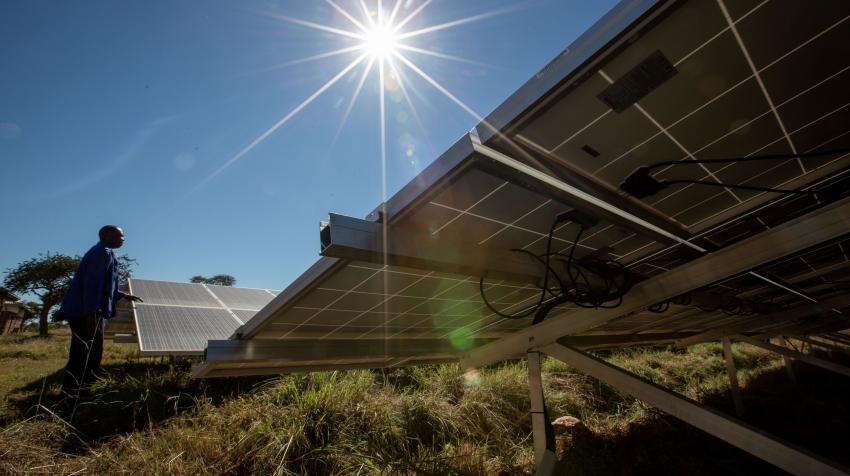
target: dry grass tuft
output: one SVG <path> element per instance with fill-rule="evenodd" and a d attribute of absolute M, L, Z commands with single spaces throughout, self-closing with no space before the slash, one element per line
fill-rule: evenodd
<path fill-rule="evenodd" d="M 73 422 L 65 422 L 50 412 L 58 387 L 54 374 L 66 351 L 60 335 L 45 343 L 23 339 L 0 341 L 0 371 L 8 372 L 10 362 L 23 362 L 26 376 L 5 388 L 5 425 L 0 432 L 0 471 L 9 474 L 162 474 L 175 475 L 308 474 L 531 474 L 533 469 L 526 367 L 523 361 L 500 364 L 471 377 L 462 374 L 458 365 L 439 365 L 387 371 L 322 372 L 265 379 L 189 380 L 187 361 L 135 360 L 126 347 L 108 345 L 105 376 L 93 387 L 90 398 L 80 406 Z M 671 424 L 650 407 L 550 358 L 542 364 L 550 416 L 574 415 L 583 421 L 589 431 L 563 437 L 560 447 L 565 457 L 564 470 L 571 474 L 597 474 L 621 470 L 623 461 L 640 461 L 652 468 L 653 441 L 669 440 Z M 701 345 L 688 352 L 659 349 L 635 349 L 604 355 L 609 361 L 698 400 L 723 397 L 727 384 L 721 352 L 717 345 Z M 776 369 L 780 361 L 753 347 L 735 346 L 744 384 Z M 646 441 L 634 442 L 636 433 L 648 436 Z"/>

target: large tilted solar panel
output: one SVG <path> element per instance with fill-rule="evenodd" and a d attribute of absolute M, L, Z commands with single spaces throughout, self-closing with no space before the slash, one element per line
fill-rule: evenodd
<path fill-rule="evenodd" d="M 431 342 L 432 347 L 421 348 L 416 360 L 406 357 L 402 360 L 378 356 L 381 365 L 370 362 L 371 366 L 409 365 L 422 361 L 450 360 L 473 347 L 531 325 L 533 315 L 523 319 L 504 319 L 488 309 L 481 296 L 479 277 L 331 258 L 323 258 L 237 333 L 242 341 L 276 340 L 284 349 L 288 340 L 314 339 L 318 341 L 337 341 L 341 347 L 368 341 L 415 339 Z M 572 208 L 552 191 L 534 191 L 510 182 L 504 177 L 495 175 L 485 158 L 474 152 L 473 142 L 466 138 L 432 165 L 424 174 L 433 174 L 432 180 L 416 180 L 388 201 L 393 229 L 421 235 L 447 243 L 460 243 L 486 250 L 526 249 L 536 254 L 544 253 L 548 234 L 554 218 Z M 598 224 L 584 231 L 574 254 L 580 258 L 592 253 L 626 262 L 661 249 L 663 244 L 629 229 L 601 220 Z M 513 313 L 535 304 L 541 293 L 533 284 L 491 279 L 485 282 L 485 296 L 502 313 Z M 552 251 L 569 252 L 579 230 L 576 223 L 566 222 L 558 226 L 553 239 Z M 259 360 L 255 362 L 217 364 L 207 361 L 204 376 L 218 375 L 215 369 L 267 372 L 271 362 Z M 323 364 L 328 368 L 356 364 L 350 358 L 339 359 L 329 354 Z M 304 368 L 309 364 L 293 355 L 285 367 Z M 556 307 L 555 313 L 574 310 L 573 304 Z M 445 342 L 451 343 L 453 352 L 446 352 Z M 443 250 L 449 258 L 454 251 L 449 247 Z M 279 358 L 276 362 L 280 371 L 285 371 Z M 451 170 L 450 174 L 436 174 L 446 169 Z M 316 367 L 315 359 L 308 365 Z"/>
<path fill-rule="evenodd" d="M 336 267 L 332 273 L 312 283 L 310 291 L 252 335 L 259 338 L 317 337 L 321 338 L 412 337 L 446 337 L 453 333 L 466 332 L 491 338 L 528 325 L 531 319 L 516 321 L 500 319 L 487 309 L 481 297 L 478 277 L 426 271 L 360 262 L 349 262 Z M 464 172 L 443 180 L 451 183 L 421 189 L 411 208 L 392 224 L 395 228 L 434 237 L 442 241 L 502 250 L 525 249 L 537 254 L 545 250 L 547 234 L 555 217 L 570 208 L 553 199 L 514 185 L 470 165 Z M 659 249 L 661 245 L 649 238 L 603 221 L 585 232 L 576 249 L 576 257 L 602 251 L 605 256 L 625 261 Z M 501 309 L 517 309 L 534 303 L 540 293 L 532 284 L 487 280 L 484 294 Z M 568 222 L 558 227 L 553 240 L 553 251 L 568 252 L 578 231 L 577 224 Z M 477 158 L 467 157 L 462 161 L 473 164 Z M 445 248 L 445 256 L 451 256 L 452 248 Z M 401 193 L 399 202 L 407 198 Z"/>
<path fill-rule="evenodd" d="M 477 278 L 391 266 L 387 268 L 364 262 L 346 262 L 332 258 L 322 258 L 319 264 L 329 267 L 322 279 L 310 281 L 308 289 L 302 289 L 294 299 L 275 301 L 262 311 L 268 315 L 254 333 L 241 339 L 254 345 L 271 344 L 276 348 L 287 350 L 288 357 L 260 358 L 261 352 L 249 352 L 253 357 L 247 360 L 207 362 L 201 376 L 216 376 L 276 373 L 306 370 L 376 367 L 442 362 L 454 359 L 458 353 L 528 325 L 528 320 L 500 322 L 488 311 L 479 295 Z M 532 303 L 540 294 L 530 286 L 503 282 L 485 285 L 488 298 L 503 310 L 514 311 Z M 383 352 L 388 342 L 404 351 L 416 352 L 405 357 Z M 304 354 L 301 349 L 305 340 L 311 343 L 308 347 L 314 350 L 320 346 L 327 346 L 330 351 L 317 354 Z M 217 343 L 209 342 L 207 355 L 214 351 Z M 362 350 L 363 354 L 345 352 L 353 348 Z M 295 291 L 289 288 L 283 294 Z"/>
<path fill-rule="evenodd" d="M 727 245 L 806 211 L 811 197 L 779 197 L 775 194 L 696 185 L 670 187 L 640 200 L 620 191 L 619 186 L 636 168 L 660 161 L 732 157 L 826 150 L 850 147 L 850 96 L 846 87 L 850 66 L 850 3 L 825 1 L 816 8 L 800 2 L 773 0 L 764 2 L 676 2 L 624 1 L 486 119 L 477 134 L 485 146 L 566 182 L 653 225 L 656 231 L 634 226 L 598 210 L 588 210 L 600 221 L 580 237 L 575 253 L 614 259 L 644 277 L 664 273 L 702 255 L 677 240 L 687 240 L 709 249 Z M 294 371 L 298 369 L 417 364 L 417 360 L 453 358 L 444 345 L 447 340 L 457 353 L 528 326 L 531 319 L 502 319 L 485 308 L 477 288 L 478 276 L 447 274 L 324 257 L 235 333 L 239 343 L 221 343 L 222 349 L 279 341 L 278 351 L 262 354 L 258 345 L 253 355 L 286 356 L 278 360 L 257 358 L 209 359 L 195 375 L 207 376 Z M 582 205 L 557 189 L 524 176 L 475 147 L 475 138 L 458 142 L 369 218 L 385 220 L 392 229 L 441 240 L 448 256 L 472 245 L 502 251 L 518 248 L 541 254 L 549 227 L 559 213 Z M 796 188 L 827 181 L 835 185 L 848 166 L 846 154 L 813 159 L 674 166 L 653 171 L 657 179 L 715 180 L 733 184 Z M 721 310 L 672 305 L 658 312 L 642 311 L 575 335 L 583 348 L 602 348 L 632 343 L 673 342 L 744 318 Z M 286 350 L 286 340 L 338 341 L 340 346 L 365 340 L 374 343 L 373 361 L 356 362 L 349 358 L 306 359 Z M 488 295 L 508 312 L 535 302 L 535 286 L 525 283 L 488 280 Z M 393 339 L 422 339 L 431 344 L 413 357 L 381 352 L 380 343 Z M 565 223 L 556 230 L 553 250 L 569 251 L 578 231 L 576 223 Z M 548 319 L 568 319 L 580 310 L 565 304 Z M 766 212 L 744 220 L 740 216 L 771 203 Z M 740 278 L 761 285 L 764 281 L 748 275 Z M 765 213 L 781 211 L 773 223 Z"/>
<path fill-rule="evenodd" d="M 744 157 L 773 154 L 801 153 L 850 147 L 850 47 L 850 3 L 827 1 L 805 2 L 772 0 L 723 2 L 707 1 L 661 2 L 628 32 L 615 37 L 610 44 L 561 82 L 554 90 L 541 89 L 532 81 L 505 104 L 509 105 L 521 98 L 538 98 L 525 113 L 513 117 L 513 109 L 503 106 L 487 118 L 492 123 L 509 125 L 504 136 L 495 136 L 485 127 L 478 127 L 484 143 L 514 154 L 508 139 L 532 152 L 548 158 L 615 190 L 636 168 L 661 161 Z M 847 167 L 846 153 L 829 157 L 664 167 L 652 171 L 658 179 L 685 179 L 795 189 Z M 620 201 L 639 201 L 693 234 L 774 198 L 775 194 L 710 186 L 675 185 L 641 200 L 624 195 Z M 631 96 L 625 109 L 617 113 L 601 97 L 614 86 Z M 656 60 L 659 54 L 675 73 L 666 76 Z M 640 87 L 655 75 L 660 83 L 647 83 L 648 93 Z M 629 74 L 637 67 L 643 75 L 642 81 Z M 643 2 L 622 2 L 629 6 Z"/>
<path fill-rule="evenodd" d="M 502 135 L 494 135 L 488 127 L 478 127 L 485 144 L 515 155 L 518 145 L 531 155 L 552 160 L 593 181 L 615 190 L 637 168 L 654 162 L 810 152 L 850 148 L 850 24 L 850 5 L 846 2 L 798 2 L 773 0 L 765 2 L 689 2 L 656 4 L 626 33 L 611 36 L 606 47 L 554 86 L 549 78 L 533 80 L 487 119 L 500 126 Z M 697 234 L 702 243 L 719 247 L 767 229 L 813 208 L 818 199 L 812 196 L 784 197 L 769 193 L 696 185 L 677 185 L 640 200 L 622 192 L 614 203 L 624 208 L 639 202 L 681 228 L 678 234 L 687 239 Z M 662 167 L 652 174 L 660 180 L 688 179 L 791 189 L 817 184 L 819 189 L 847 190 L 848 154 L 842 153 L 820 158 Z M 691 328 L 717 328 L 749 318 L 697 311 L 675 319 L 669 312 L 642 326 L 639 315 L 594 329 L 595 333 L 614 333 L 634 325 L 631 335 Z M 799 257 L 787 258 L 806 269 L 797 277 L 768 268 L 766 274 L 790 279 L 816 297 L 839 293 L 837 275 L 847 277 L 843 248 L 832 245 L 828 253 L 836 262 L 829 266 L 819 266 Z M 651 71 L 660 54 L 676 71 L 667 78 L 659 71 L 659 84 L 649 91 L 618 113 L 600 98 L 614 86 L 623 86 L 635 67 Z M 750 299 L 776 301 L 792 306 L 806 300 L 748 275 L 713 285 L 712 290 Z M 694 252 L 680 246 L 634 261 L 630 268 L 646 276 L 660 274 L 694 258 Z M 771 201 L 785 202 L 765 212 L 727 225 L 723 222 Z M 518 101 L 528 107 L 523 114 L 515 114 Z M 631 7 L 641 2 L 623 2 L 618 8 Z"/>
<path fill-rule="evenodd" d="M 232 335 L 236 328 L 249 319 L 274 297 L 274 292 L 266 290 L 238 288 L 210 285 L 131 279 L 129 283 L 129 290 L 145 302 L 133 304 L 133 314 L 140 351 L 142 355 L 202 354 L 209 339 L 224 339 Z"/>

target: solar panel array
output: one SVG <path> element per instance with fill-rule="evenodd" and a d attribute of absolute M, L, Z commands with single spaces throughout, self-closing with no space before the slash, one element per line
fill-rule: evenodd
<path fill-rule="evenodd" d="M 807 152 L 850 147 L 850 49 L 850 2 L 802 2 L 775 0 L 758 2 L 729 2 L 691 1 L 671 10 L 658 24 L 633 35 L 636 40 L 617 54 L 601 57 L 588 72 L 589 77 L 561 85 L 560 90 L 570 89 L 565 97 L 558 91 L 547 91 L 542 103 L 514 120 L 508 138 L 535 153 L 565 165 L 615 190 L 638 167 L 659 161 L 704 159 Z M 768 187 L 797 188 L 846 167 L 846 153 L 832 157 L 665 167 L 652 174 L 660 179 L 686 179 Z M 698 232 L 773 198 L 773 194 L 719 187 L 684 185 L 671 187 L 640 202 L 683 228 L 685 232 Z M 679 73 L 620 114 L 613 111 L 596 96 L 654 52 L 661 52 Z M 495 136 L 488 144 L 513 153 L 506 141 Z"/>
<path fill-rule="evenodd" d="M 134 304 L 133 311 L 141 355 L 203 354 L 209 339 L 225 339 L 232 335 L 235 329 L 253 316 L 257 311 L 274 298 L 275 292 L 270 290 L 227 287 L 223 286 L 131 279 L 128 286 L 132 293 L 142 298 L 144 302 Z"/>
<path fill-rule="evenodd" d="M 850 2 L 819 2 L 816 9 L 803 2 L 774 0 L 719 3 L 705 1 L 659 2 L 597 52 L 555 81 L 551 75 L 587 47 L 575 44 L 486 119 L 501 128 L 497 135 L 480 125 L 478 133 L 485 145 L 565 180 L 676 235 L 714 250 L 758 233 L 823 204 L 817 199 L 695 185 L 671 187 L 642 200 L 617 192 L 621 182 L 637 168 L 654 162 L 816 151 L 850 146 Z M 324 257 L 237 332 L 242 342 L 279 342 L 278 359 L 208 360 L 196 375 L 207 376 L 294 371 L 300 369 L 357 366 L 392 366 L 450 359 L 469 348 L 527 327 L 531 319 L 505 319 L 493 314 L 482 301 L 477 277 Z M 391 229 L 441 240 L 448 260 L 471 244 L 486 250 L 526 249 L 536 254 L 544 252 L 547 233 L 556 216 L 577 204 L 533 181 L 505 173 L 483 159 L 463 139 L 387 202 L 385 219 Z M 818 183 L 846 191 L 847 154 L 815 159 L 683 165 L 657 169 L 656 178 L 704 180 L 734 184 L 792 188 Z M 698 257 L 698 252 L 601 214 L 599 224 L 584 232 L 576 245 L 577 256 L 593 255 L 617 260 L 643 277 L 659 275 Z M 577 334 L 588 349 L 647 342 L 671 342 L 749 317 L 673 304 L 664 312 L 643 311 Z M 812 264 L 805 256 L 789 258 L 790 264 L 767 264 L 763 272 L 793 281 L 820 298 L 840 292 L 836 285 L 821 282 L 847 276 L 845 241 L 826 245 L 820 256 L 832 256 L 832 262 Z M 655 64 L 669 63 L 676 70 L 649 90 L 619 88 L 638 99 L 618 113 L 599 97 L 649 58 Z M 799 296 L 748 275 L 730 278 L 709 288 L 713 292 L 787 305 L 799 304 Z M 511 313 L 534 303 L 540 292 L 531 284 L 489 280 L 484 292 L 501 311 Z M 300 358 L 286 344 L 306 339 L 349 345 L 375 341 L 375 358 L 364 363 L 338 353 Z M 380 342 L 414 338 L 433 343 L 414 358 L 381 353 Z M 554 234 L 554 251 L 570 251 L 579 231 L 576 223 L 563 223 Z M 562 304 L 548 319 L 570 319 L 571 314 L 588 311 Z M 841 325 L 847 325 L 840 308 L 835 310 Z M 451 342 L 455 353 L 445 353 L 445 341 Z"/>
<path fill-rule="evenodd" d="M 343 265 L 300 297 L 298 302 L 277 314 L 253 337 L 278 339 L 311 337 L 321 339 L 414 338 L 453 338 L 462 341 L 472 336 L 491 338 L 500 336 L 528 325 L 531 319 L 513 321 L 499 318 L 486 307 L 481 297 L 478 277 L 426 271 L 361 262 L 351 262 Z M 449 242 L 472 242 L 485 249 L 526 249 L 538 255 L 545 250 L 547 234 L 555 217 L 570 208 L 552 199 L 519 187 L 471 167 L 438 194 L 394 224 L 396 228 L 430 235 Z M 618 226 L 603 222 L 585 232 L 576 250 L 577 257 L 605 249 L 605 256 L 624 261 L 661 249 L 661 244 Z M 540 294 L 533 285 L 501 281 L 487 281 L 485 296 L 501 310 L 512 312 L 535 303 Z M 578 231 L 578 224 L 566 223 L 555 230 L 553 251 L 565 252 L 570 249 Z M 451 256 L 452 249 L 445 249 L 446 255 Z"/>

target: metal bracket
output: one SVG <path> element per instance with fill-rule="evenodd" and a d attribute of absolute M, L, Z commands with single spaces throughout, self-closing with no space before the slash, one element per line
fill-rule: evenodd
<path fill-rule="evenodd" d="M 500 249 L 495 249 L 443 239 L 426 233 L 412 231 L 389 225 L 337 214 L 330 214 L 328 224 L 321 229 L 321 254 L 325 256 L 381 264 L 387 264 L 431 271 L 443 272 L 505 280 L 521 283 L 536 284 L 544 272 L 541 266 L 526 256 Z"/>

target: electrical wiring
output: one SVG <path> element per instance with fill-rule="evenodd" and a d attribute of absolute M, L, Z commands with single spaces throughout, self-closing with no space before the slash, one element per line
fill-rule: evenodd
<path fill-rule="evenodd" d="M 784 308 L 772 303 L 763 303 L 737 297 L 739 290 L 735 289 L 727 293 L 721 294 L 711 292 L 699 291 L 684 294 L 667 301 L 660 302 L 648 307 L 647 311 L 658 313 L 665 313 L 672 304 L 680 306 L 692 306 L 706 313 L 721 312 L 730 316 L 747 316 L 757 314 L 768 314 Z"/>
<path fill-rule="evenodd" d="M 818 194 L 818 191 L 810 190 L 796 190 L 754 186 L 735 184 L 731 184 L 719 182 L 714 182 L 695 180 L 665 180 L 658 183 L 662 184 L 666 186 L 680 184 L 704 185 L 744 190 L 766 192 L 787 194 L 814 195 Z"/>
<path fill-rule="evenodd" d="M 637 198 L 643 198 L 654 195 L 672 185 L 682 184 L 714 186 L 763 192 L 802 195 L 817 195 L 825 191 L 804 189 L 794 190 L 757 186 L 695 180 L 676 179 L 670 180 L 660 180 L 652 175 L 652 171 L 657 168 L 687 165 L 734 163 L 756 161 L 775 160 L 806 159 L 850 153 L 849 148 L 795 154 L 778 154 L 747 157 L 666 161 L 658 162 L 638 168 L 624 180 L 619 189 Z"/>
<path fill-rule="evenodd" d="M 540 294 L 535 304 L 514 313 L 509 313 L 498 309 L 487 299 L 485 291 L 485 281 L 483 277 L 479 279 L 479 291 L 485 305 L 494 314 L 505 319 L 522 319 L 535 315 L 533 323 L 541 322 L 552 309 L 561 304 L 570 302 L 580 307 L 589 308 L 610 308 L 619 306 L 622 302 L 622 298 L 635 282 L 635 278 L 629 270 L 615 261 L 590 257 L 576 258 L 576 250 L 583 234 L 590 225 L 582 222 L 567 254 L 552 251 L 552 241 L 558 225 L 567 220 L 567 215 L 561 215 L 553 222 L 547 235 L 546 250 L 543 254 L 537 255 L 527 250 L 514 249 L 510 251 L 526 254 L 543 266 L 543 274 L 539 286 Z"/>
<path fill-rule="evenodd" d="M 814 152 L 782 154 L 773 154 L 756 156 L 727 158 L 686 160 L 666 161 L 657 162 L 644 167 L 649 170 L 664 167 L 676 165 L 687 165 L 708 164 L 731 163 L 772 160 L 803 159 L 850 153 L 850 148 L 840 148 Z"/>

